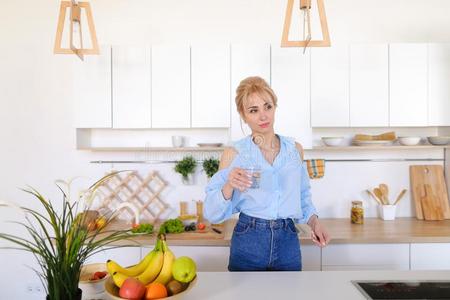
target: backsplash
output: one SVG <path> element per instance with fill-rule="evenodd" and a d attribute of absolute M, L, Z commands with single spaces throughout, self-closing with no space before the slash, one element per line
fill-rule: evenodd
<path fill-rule="evenodd" d="M 350 218 L 351 201 L 358 200 L 363 201 L 366 217 L 378 217 L 377 203 L 366 193 L 366 189 L 371 189 L 381 183 L 385 183 L 389 186 L 390 194 L 389 200 L 393 201 L 403 188 L 409 189 L 397 206 L 397 217 L 415 217 L 415 208 L 410 196 L 409 185 L 409 165 L 435 164 L 443 165 L 443 150 L 439 149 L 371 150 L 338 151 L 334 150 L 326 151 L 306 151 L 305 158 L 325 158 L 325 174 L 323 178 L 310 180 L 314 204 L 322 218 Z M 170 206 L 160 218 L 171 218 L 179 215 L 179 201 L 185 201 L 189 203 L 189 212 L 195 213 L 195 201 L 204 199 L 205 195 L 204 190 L 207 184 L 207 177 L 199 162 L 195 172 L 195 185 L 184 185 L 181 180 L 181 176 L 174 171 L 174 163 L 112 163 L 94 164 L 90 165 L 98 171 L 107 173 L 112 170 L 136 170 L 144 175 L 152 170 L 156 171 L 168 184 L 160 197 Z M 91 153 L 92 160 L 133 160 L 142 155 L 153 158 L 153 152 L 143 153 L 96 153 Z M 160 159 L 181 159 L 183 153 L 154 154 Z M 216 153 L 195 153 L 200 160 L 209 155 L 221 156 Z"/>

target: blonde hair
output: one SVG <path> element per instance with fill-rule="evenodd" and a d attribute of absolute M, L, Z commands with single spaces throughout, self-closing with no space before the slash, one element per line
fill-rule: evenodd
<path fill-rule="evenodd" d="M 256 93 L 264 99 L 266 98 L 266 95 L 269 95 L 275 107 L 277 106 L 277 98 L 274 92 L 268 84 L 263 78 L 256 76 L 251 76 L 253 77 L 248 77 L 242 80 L 236 90 L 236 99 L 235 97 L 236 108 L 240 115 L 243 120 L 244 118 L 244 103 L 246 103 L 250 96 Z"/>

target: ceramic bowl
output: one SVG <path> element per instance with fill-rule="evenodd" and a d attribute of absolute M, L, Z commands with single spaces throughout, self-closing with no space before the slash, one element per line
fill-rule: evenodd
<path fill-rule="evenodd" d="M 198 221 L 198 216 L 196 215 L 183 215 L 178 217 L 182 222 L 184 226 L 187 226 L 193 223 L 197 223 Z"/>
<path fill-rule="evenodd" d="M 119 289 L 114 283 L 111 277 L 108 277 L 104 284 L 104 288 L 106 297 L 106 299 L 116 300 L 120 300 L 124 299 L 119 296 Z M 158 298 L 161 299 L 166 299 L 175 300 L 182 299 L 190 290 L 196 286 L 198 280 L 196 275 L 196 277 L 189 283 L 189 286 L 182 292 L 178 294 L 171 296 L 163 298 Z"/>
<path fill-rule="evenodd" d="M 421 137 L 415 136 L 407 136 L 403 137 L 398 137 L 398 142 L 402 145 L 407 146 L 411 146 L 419 144 L 421 140 Z"/>
<path fill-rule="evenodd" d="M 104 287 L 106 280 L 110 277 L 108 273 L 104 278 L 97 280 L 88 280 L 95 272 L 100 271 L 107 271 L 106 264 L 104 263 L 94 263 L 92 264 L 88 264 L 83 266 L 81 270 L 80 278 L 79 283 L 79 287 L 82 291 L 83 297 L 103 293 L 105 289 Z"/>
<path fill-rule="evenodd" d="M 344 138 L 342 137 L 323 137 L 321 138 L 323 142 L 326 146 L 339 146 L 341 145 Z"/>
<path fill-rule="evenodd" d="M 450 141 L 450 137 L 444 136 L 431 136 L 427 137 L 429 143 L 433 145 L 447 145 Z"/>

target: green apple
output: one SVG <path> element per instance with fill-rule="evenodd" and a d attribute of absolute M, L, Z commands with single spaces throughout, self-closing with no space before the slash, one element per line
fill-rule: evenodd
<path fill-rule="evenodd" d="M 189 257 L 185 256 L 181 256 L 174 261 L 172 268 L 172 274 L 174 279 L 181 282 L 186 283 L 187 283 L 193 280 L 196 274 L 196 265 L 194 261 Z"/>

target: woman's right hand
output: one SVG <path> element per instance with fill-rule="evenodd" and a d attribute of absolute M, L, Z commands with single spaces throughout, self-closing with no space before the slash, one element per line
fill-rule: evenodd
<path fill-rule="evenodd" d="M 228 176 L 228 179 L 222 191 L 226 199 L 227 199 L 231 198 L 233 190 L 233 189 L 237 189 L 242 192 L 244 191 L 252 185 L 250 174 L 245 171 L 244 169 L 236 167 L 231 170 Z"/>

